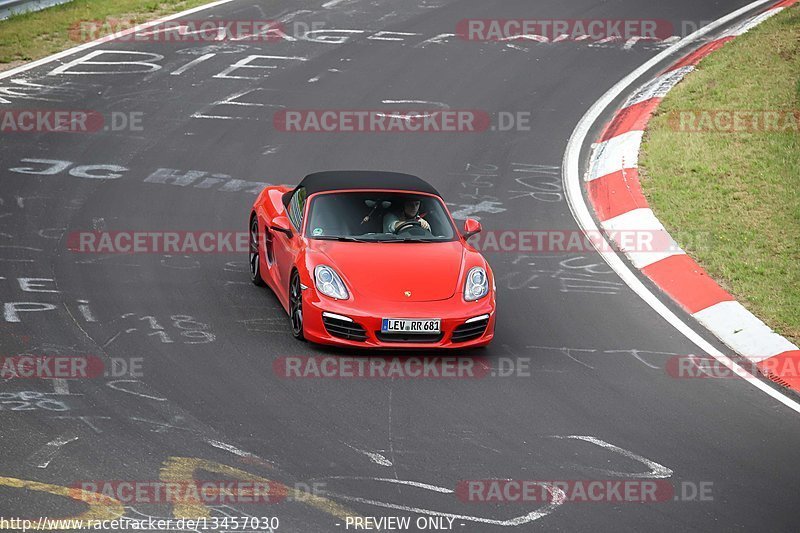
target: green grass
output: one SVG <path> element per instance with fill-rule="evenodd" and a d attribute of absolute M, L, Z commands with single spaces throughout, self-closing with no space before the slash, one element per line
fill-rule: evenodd
<path fill-rule="evenodd" d="M 788 9 L 728 44 L 702 61 L 698 69 L 671 91 L 659 108 L 646 133 L 640 160 L 643 189 L 657 217 L 676 235 L 708 232 L 707 246 L 697 247 L 688 243 L 687 252 L 744 305 L 774 329 L 796 343 L 800 342 L 800 135 L 797 131 L 722 133 L 678 131 L 672 118 L 681 110 L 780 110 L 799 112 L 800 106 L 800 6 Z"/>
<path fill-rule="evenodd" d="M 82 43 L 71 36 L 69 30 L 84 21 L 99 20 L 103 21 L 112 18 L 140 23 L 206 3 L 211 0 L 74 0 L 71 2 L 36 12 L 17 15 L 0 22 L 0 70 L 5 70 L 26 62 L 32 61 Z"/>

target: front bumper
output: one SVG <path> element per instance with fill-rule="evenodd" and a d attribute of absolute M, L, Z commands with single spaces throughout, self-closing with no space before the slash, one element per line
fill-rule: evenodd
<path fill-rule="evenodd" d="M 303 314 L 306 340 L 321 344 L 365 348 L 410 349 L 422 349 L 441 348 L 460 349 L 484 346 L 490 343 L 494 336 L 496 309 L 494 292 L 475 302 L 464 302 L 459 294 L 448 300 L 407 304 L 403 303 L 386 302 L 367 311 L 354 305 L 352 301 L 338 301 L 320 296 L 310 287 L 303 293 Z M 441 320 L 441 335 L 396 335 L 381 334 L 382 318 L 437 318 Z M 474 320 L 486 314 L 485 320 Z"/>

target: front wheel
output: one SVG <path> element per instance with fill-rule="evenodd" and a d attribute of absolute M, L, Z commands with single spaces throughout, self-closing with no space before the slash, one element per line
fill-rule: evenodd
<path fill-rule="evenodd" d="M 250 227 L 249 250 L 249 271 L 251 281 L 257 286 L 262 287 L 266 286 L 266 284 L 261 276 L 260 267 L 260 256 L 259 237 L 257 216 L 252 216 Z"/>
<path fill-rule="evenodd" d="M 289 311 L 291 322 L 292 335 L 299 340 L 305 340 L 304 334 L 302 300 L 302 290 L 299 275 L 296 271 L 291 275 L 290 288 L 290 294 Z"/>

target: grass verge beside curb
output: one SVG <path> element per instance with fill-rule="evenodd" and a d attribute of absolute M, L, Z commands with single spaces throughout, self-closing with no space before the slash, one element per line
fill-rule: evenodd
<path fill-rule="evenodd" d="M 115 19 L 128 21 L 138 24 L 208 3 L 210 0 L 73 0 L 72 2 L 33 12 L 13 16 L 6 20 L 0 21 L 0 71 L 7 70 L 83 43 L 74 34 L 70 36 L 70 31 L 84 21 Z M 93 37 L 103 36 L 99 34 Z"/>

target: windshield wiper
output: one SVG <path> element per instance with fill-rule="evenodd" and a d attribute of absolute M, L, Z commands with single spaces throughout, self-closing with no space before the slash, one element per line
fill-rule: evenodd
<path fill-rule="evenodd" d="M 428 243 L 435 242 L 442 242 L 445 240 L 441 238 L 404 238 L 400 239 L 382 240 L 377 242 L 395 243 L 399 242 L 403 243 L 412 242 Z"/>
<path fill-rule="evenodd" d="M 334 240 L 344 242 L 374 242 L 374 241 L 356 238 L 357 237 L 337 236 L 316 236 L 312 239 L 321 240 Z"/>

